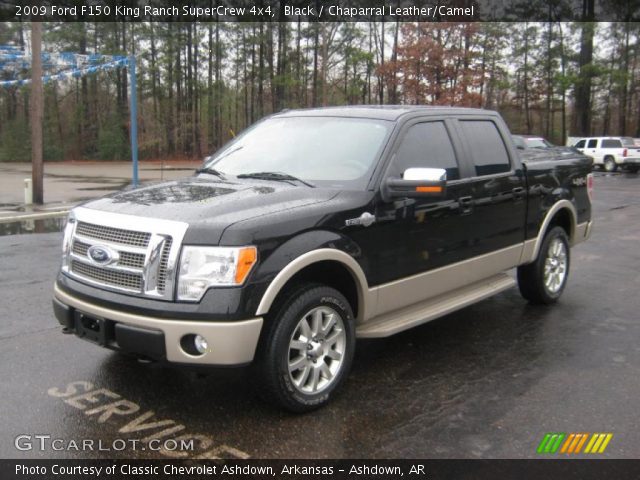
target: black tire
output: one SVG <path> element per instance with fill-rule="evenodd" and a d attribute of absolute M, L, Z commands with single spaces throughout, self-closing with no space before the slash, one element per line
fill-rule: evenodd
<path fill-rule="evenodd" d="M 257 392 L 264 400 L 293 412 L 300 413 L 314 410 L 327 404 L 334 393 L 344 381 L 351 367 L 355 348 L 355 330 L 353 314 L 349 303 L 341 293 L 334 289 L 323 285 L 307 283 L 287 293 L 283 302 L 275 308 L 274 315 L 269 315 L 265 320 L 265 329 L 261 338 L 252 371 L 252 375 Z M 311 319 L 311 312 L 319 312 L 321 325 L 329 324 L 331 319 L 335 320 L 335 327 L 325 333 L 313 334 L 313 341 L 308 339 L 307 348 L 311 344 L 316 346 L 310 350 L 296 348 L 291 345 L 307 342 L 301 332 L 305 329 L 301 326 L 303 319 L 314 329 L 314 325 L 307 322 Z M 330 348 L 331 335 L 339 335 L 341 340 L 334 345 L 336 354 L 338 343 L 343 348 L 338 367 L 333 362 L 339 362 L 323 352 L 323 348 Z M 324 368 L 323 363 L 336 369 L 331 378 L 320 372 L 318 379 L 313 378 L 316 371 Z M 289 363 L 303 362 L 304 364 L 292 373 L 289 372 Z M 340 317 L 333 319 L 331 312 L 335 312 Z M 322 335 L 326 335 L 327 344 L 323 344 Z M 321 390 L 319 382 L 327 382 Z M 302 388 L 307 388 L 312 391 L 304 392 Z M 315 384 L 318 391 L 313 391 Z M 306 372 L 310 367 L 311 373 Z"/>
<path fill-rule="evenodd" d="M 614 158 L 610 156 L 608 156 L 604 158 L 604 160 L 603 169 L 607 172 L 612 173 L 616 171 L 617 169 L 617 165 L 615 162 Z"/>
<path fill-rule="evenodd" d="M 529 264 L 518 267 L 517 271 L 518 283 L 520 291 L 523 297 L 532 303 L 539 304 L 551 304 L 556 302 L 561 295 L 565 287 L 569 275 L 570 259 L 570 252 L 569 241 L 566 232 L 562 227 L 557 226 L 550 229 L 546 234 L 542 242 L 538 256 L 534 262 Z M 562 243 L 566 257 L 566 263 L 562 280 L 557 286 L 555 282 L 549 287 L 545 282 L 545 267 L 548 259 L 554 257 L 550 251 L 550 247 L 555 244 L 556 240 Z M 557 269 L 550 274 L 555 275 L 558 270 L 556 266 Z"/>
<path fill-rule="evenodd" d="M 631 173 L 638 173 L 640 167 L 636 166 L 628 166 L 627 169 L 628 172 Z"/>

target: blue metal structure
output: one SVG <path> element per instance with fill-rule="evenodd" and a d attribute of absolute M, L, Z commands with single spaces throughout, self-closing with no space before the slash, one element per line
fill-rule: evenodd
<path fill-rule="evenodd" d="M 128 60 L 129 73 L 130 79 L 130 125 L 131 151 L 132 155 L 133 171 L 132 183 L 134 187 L 138 185 L 138 160 L 137 129 L 137 83 L 136 64 L 135 57 L 131 56 Z"/>
<path fill-rule="evenodd" d="M 60 70 L 60 71 L 42 76 L 43 83 L 71 78 L 78 78 L 87 75 L 118 68 L 128 68 L 130 83 L 130 135 L 132 158 L 132 186 L 137 186 L 139 181 L 138 170 L 137 108 L 137 85 L 136 60 L 134 56 L 90 54 L 78 54 L 66 52 L 60 53 L 41 53 L 43 70 Z M 23 51 L 13 46 L 0 46 L 0 72 L 12 71 L 17 72 L 31 69 L 31 58 L 25 55 Z M 0 80 L 0 87 L 16 87 L 29 84 L 32 79 L 25 78 L 21 79 Z"/>

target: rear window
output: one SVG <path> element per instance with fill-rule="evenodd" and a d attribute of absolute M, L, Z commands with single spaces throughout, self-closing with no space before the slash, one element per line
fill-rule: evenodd
<path fill-rule="evenodd" d="M 469 142 L 477 176 L 491 175 L 510 171 L 511 167 L 505 144 L 496 126 L 492 121 L 484 120 L 461 120 L 460 124 L 464 134 Z"/>
<path fill-rule="evenodd" d="M 605 139 L 603 140 L 602 141 L 602 147 L 600 148 L 621 148 L 623 143 L 619 140 L 613 139 Z"/>

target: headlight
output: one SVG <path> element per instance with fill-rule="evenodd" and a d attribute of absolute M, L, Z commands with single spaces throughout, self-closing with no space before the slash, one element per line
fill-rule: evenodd
<path fill-rule="evenodd" d="M 62 246 L 63 260 L 63 266 L 66 266 L 71 249 L 72 238 L 76 222 L 75 216 L 72 210 L 68 216 L 66 222 Z"/>
<path fill-rule="evenodd" d="M 180 264 L 178 287 L 178 300 L 187 301 L 199 301 L 210 286 L 235 286 L 243 283 L 257 260 L 257 251 L 255 247 L 215 247 L 183 246 Z"/>

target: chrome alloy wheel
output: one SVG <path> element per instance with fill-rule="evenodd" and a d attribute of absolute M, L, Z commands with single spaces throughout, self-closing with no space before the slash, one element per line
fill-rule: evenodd
<path fill-rule="evenodd" d="M 289 342 L 288 363 L 289 377 L 297 390 L 306 394 L 315 394 L 324 390 L 334 382 L 343 364 L 347 337 L 342 317 L 333 308 L 321 306 L 312 309 L 302 317 L 294 330 Z"/>
<path fill-rule="evenodd" d="M 550 243 L 544 265 L 544 283 L 545 287 L 549 293 L 554 294 L 561 290 L 567 274 L 567 253 L 565 243 L 558 238 L 554 238 Z"/>

